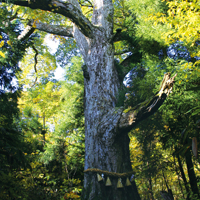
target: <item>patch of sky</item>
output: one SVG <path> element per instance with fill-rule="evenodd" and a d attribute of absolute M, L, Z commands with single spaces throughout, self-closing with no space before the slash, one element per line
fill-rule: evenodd
<path fill-rule="evenodd" d="M 49 49 L 51 54 L 55 54 L 55 52 L 56 52 L 59 45 L 59 40 L 54 40 L 52 39 L 50 34 L 46 34 L 48 35 L 46 36 L 44 41 L 46 45 L 47 45 Z M 65 69 L 63 68 L 57 63 L 57 67 L 55 71 L 54 72 L 55 79 L 60 80 L 64 80 L 65 78 Z"/>
<path fill-rule="evenodd" d="M 183 43 L 179 41 L 177 41 L 177 42 L 171 45 L 167 48 L 167 56 L 172 59 L 176 60 L 179 59 L 183 59 L 189 61 L 191 61 L 191 57 L 189 52 L 185 46 L 183 46 Z"/>
<path fill-rule="evenodd" d="M 137 72 L 135 71 L 137 67 L 135 67 L 129 71 L 125 77 L 123 83 L 125 86 L 126 87 L 131 86 L 132 82 L 133 79 L 136 78 L 137 74 Z"/>

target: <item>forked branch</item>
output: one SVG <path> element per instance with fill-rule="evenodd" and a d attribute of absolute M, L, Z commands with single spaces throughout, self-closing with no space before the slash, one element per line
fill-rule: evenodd
<path fill-rule="evenodd" d="M 74 2 L 70 0 L 66 0 L 68 1 L 64 3 L 60 1 L 54 0 L 35 0 L 21 1 L 13 0 L 12 3 L 16 5 L 27 7 L 28 7 L 32 9 L 39 9 L 49 11 L 55 13 L 60 14 L 70 19 L 79 29 L 86 37 L 93 38 L 93 32 L 94 34 L 97 27 L 96 27 L 90 22 L 88 18 L 84 16 L 81 10 L 72 3 Z M 7 3 L 7 0 L 1 0 L 1 2 L 3 2 Z"/>

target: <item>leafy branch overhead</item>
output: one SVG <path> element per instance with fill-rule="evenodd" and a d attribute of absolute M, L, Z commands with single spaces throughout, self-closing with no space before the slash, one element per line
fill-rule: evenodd
<path fill-rule="evenodd" d="M 70 0 L 65 3 L 58 1 L 51 1 L 47 0 L 39 1 L 41 0 L 36 0 L 34 1 L 13 1 L 14 4 L 17 5 L 31 8 L 32 9 L 39 9 L 52 12 L 55 13 L 60 14 L 70 19 L 79 29 L 84 35 L 90 38 L 92 38 L 94 33 L 96 29 L 96 27 L 85 17 L 81 11 L 77 0 L 71 1 Z M 8 2 L 5 0 L 1 1 L 4 2 Z"/>

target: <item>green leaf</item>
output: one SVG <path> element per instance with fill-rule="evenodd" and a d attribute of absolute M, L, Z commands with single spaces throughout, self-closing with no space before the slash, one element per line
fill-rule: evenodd
<path fill-rule="evenodd" d="M 196 115 L 200 113 L 200 107 L 196 107 L 199 108 L 195 110 L 192 114 L 192 116 Z"/>

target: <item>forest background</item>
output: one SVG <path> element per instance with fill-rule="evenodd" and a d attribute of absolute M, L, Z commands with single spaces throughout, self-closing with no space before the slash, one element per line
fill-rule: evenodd
<path fill-rule="evenodd" d="M 46 33 L 38 31 L 34 32 L 28 40 L 20 41 L 15 39 L 21 34 L 30 18 L 40 21 L 47 20 L 53 24 L 55 20 L 64 20 L 61 16 L 49 14 L 40 10 L 35 10 L 1 3 L 0 18 L 0 78 L 1 84 L 0 97 L 0 199 L 25 199 L 29 200 L 52 199 L 80 199 L 83 182 L 84 160 L 84 80 L 82 66 L 83 62 L 76 44 L 72 38 L 51 35 L 52 40 L 58 41 L 59 45 L 55 53 L 51 53 L 49 46 L 45 43 Z M 140 123 L 135 129 L 130 132 L 130 149 L 132 165 L 135 180 L 142 199 L 160 199 L 165 192 L 172 193 L 174 199 L 199 199 L 200 169 L 198 153 L 200 121 L 200 105 L 199 101 L 200 89 L 200 53 L 199 49 L 200 19 L 200 2 L 196 0 L 191 1 L 129 0 L 120 0 L 114 2 L 115 10 L 115 31 L 126 31 L 129 36 L 126 40 L 115 43 L 115 58 L 119 74 L 129 73 L 124 80 L 122 76 L 120 80 L 125 82 L 119 94 L 118 106 L 125 105 L 129 107 L 149 98 L 158 90 L 164 73 L 169 72 L 178 74 L 173 91 L 164 104 L 153 116 Z M 92 1 L 82 0 L 80 3 L 85 14 L 90 18 Z M 58 65 L 65 69 L 65 80 L 55 80 L 54 72 Z M 126 57 L 130 57 L 131 63 L 118 64 Z M 18 83 L 12 84 L 14 76 Z M 63 21 L 66 25 L 70 21 Z"/>

